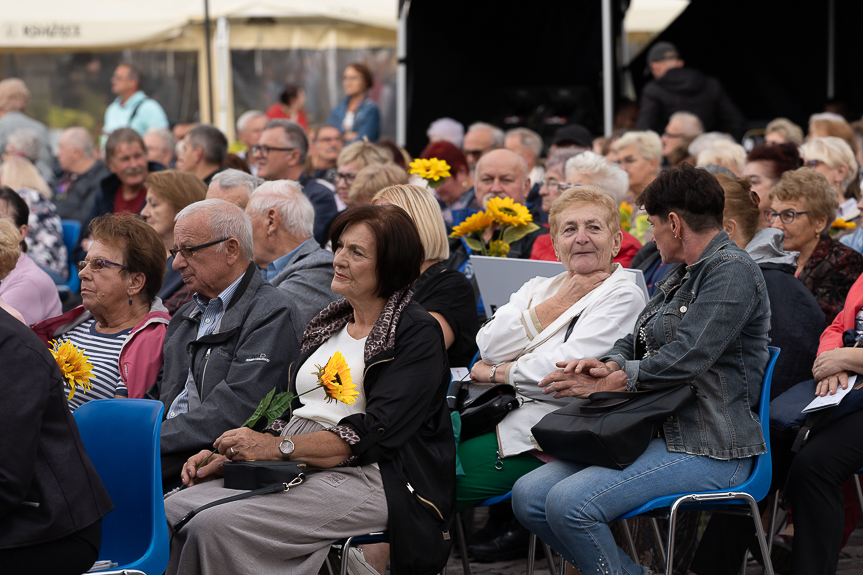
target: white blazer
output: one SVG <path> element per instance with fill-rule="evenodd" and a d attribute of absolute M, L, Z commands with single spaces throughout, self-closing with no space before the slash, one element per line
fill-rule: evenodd
<path fill-rule="evenodd" d="M 545 415 L 569 403 L 571 398 L 556 399 L 543 394 L 537 383 L 556 368 L 556 363 L 565 360 L 602 357 L 608 353 L 617 340 L 632 332 L 636 321 L 646 302 L 642 291 L 620 264 L 614 264 L 614 271 L 608 279 L 572 306 L 543 330 L 534 311 L 537 306 L 555 295 L 567 276 L 565 272 L 553 278 L 534 277 L 512 295 L 509 302 L 497 309 L 493 317 L 478 332 L 477 341 L 482 359 L 490 364 L 514 361 L 506 370 L 506 382 L 514 386 L 522 403 L 521 407 L 508 414 L 496 428 L 501 457 L 512 456 L 537 448 L 529 430 Z M 579 316 L 569 337 L 564 337 L 574 316 Z"/>

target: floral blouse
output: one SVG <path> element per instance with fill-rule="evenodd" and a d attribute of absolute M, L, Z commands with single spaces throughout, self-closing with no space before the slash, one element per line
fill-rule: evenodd
<path fill-rule="evenodd" d="M 843 245 L 831 238 L 824 238 L 819 242 L 811 256 L 797 276 L 807 289 L 814 295 L 825 315 L 825 328 L 829 326 L 844 306 L 847 295 L 851 287 L 863 271 L 863 256 L 854 250 Z"/>
<path fill-rule="evenodd" d="M 68 255 L 64 240 L 61 220 L 53 203 L 46 199 L 36 191 L 26 187 L 16 191 L 27 204 L 30 210 L 26 240 L 28 256 L 38 265 L 42 268 L 65 279 L 69 278 Z"/>

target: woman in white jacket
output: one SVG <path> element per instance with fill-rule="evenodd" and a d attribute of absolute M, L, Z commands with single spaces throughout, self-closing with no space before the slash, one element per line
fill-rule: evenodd
<path fill-rule="evenodd" d="M 467 476 L 457 478 L 457 502 L 459 511 L 490 497 L 506 493 L 520 476 L 542 465 L 543 457 L 529 431 L 544 415 L 567 404 L 571 398 L 558 399 L 543 394 L 537 383 L 557 368 L 557 363 L 567 358 L 603 357 L 617 340 L 632 332 L 638 315 L 645 305 L 645 296 L 627 271 L 612 261 L 620 249 L 622 238 L 617 204 L 596 186 L 575 186 L 565 191 L 551 206 L 549 221 L 555 253 L 567 271 L 553 278 L 534 278 L 519 289 L 478 332 L 477 341 L 481 356 L 470 372 L 475 381 L 507 383 L 514 385 L 522 402 L 521 406 L 507 415 L 492 433 L 470 439 L 459 445 L 459 456 Z"/>

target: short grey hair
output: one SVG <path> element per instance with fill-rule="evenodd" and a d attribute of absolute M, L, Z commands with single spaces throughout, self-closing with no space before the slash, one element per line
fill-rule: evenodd
<path fill-rule="evenodd" d="M 478 129 L 482 129 L 490 131 L 494 146 L 501 149 L 505 143 L 505 133 L 499 128 L 490 124 L 482 122 L 477 122 L 469 125 L 467 132 L 469 132 Z"/>
<path fill-rule="evenodd" d="M 259 110 L 250 110 L 240 115 L 236 123 L 236 128 L 238 132 L 244 132 L 249 122 L 254 119 L 261 117 L 266 117 L 265 113 Z"/>
<path fill-rule="evenodd" d="M 546 174 L 550 170 L 559 170 L 565 174 L 567 161 L 574 157 L 589 150 L 579 146 L 570 146 L 572 147 L 559 148 L 549 155 L 545 163 Z"/>
<path fill-rule="evenodd" d="M 76 126 L 66 129 L 60 138 L 65 138 L 66 142 L 74 148 L 80 150 L 82 154 L 87 157 L 93 157 L 95 153 L 95 147 L 92 136 L 85 128 Z"/>
<path fill-rule="evenodd" d="M 175 216 L 175 224 L 195 214 L 202 213 L 207 226 L 213 239 L 234 238 L 238 240 L 242 257 L 251 262 L 253 258 L 253 238 L 251 220 L 247 213 L 236 205 L 221 199 L 207 199 L 188 205 Z M 216 248 L 216 252 L 222 252 L 225 243 L 219 243 Z"/>
<path fill-rule="evenodd" d="M 672 114 L 669 118 L 669 123 L 673 120 L 677 119 L 681 120 L 683 133 L 684 137 L 694 137 L 704 133 L 704 127 L 702 122 L 698 116 L 692 113 L 684 111 L 679 111 Z"/>
<path fill-rule="evenodd" d="M 244 188 L 250 197 L 256 188 L 262 185 L 266 181 L 261 178 L 236 169 L 227 169 L 216 174 L 211 180 L 211 184 L 218 183 L 219 187 L 223 189 L 238 188 Z"/>
<path fill-rule="evenodd" d="M 566 174 L 567 178 L 573 171 L 589 175 L 592 185 L 602 189 L 607 194 L 619 205 L 624 199 L 629 187 L 628 174 L 616 164 L 608 162 L 606 158 L 591 151 L 586 151 L 569 159 L 566 163 Z"/>
<path fill-rule="evenodd" d="M 803 144 L 800 149 L 801 156 L 807 160 L 817 160 L 823 162 L 832 169 L 836 169 L 843 165 L 847 166 L 847 173 L 840 185 L 845 192 L 858 173 L 858 165 L 853 151 L 848 143 L 841 138 L 832 136 L 813 138 Z"/>
<path fill-rule="evenodd" d="M 631 131 L 624 134 L 612 144 L 612 148 L 615 152 L 619 152 L 624 148 L 631 146 L 635 146 L 637 153 L 648 161 L 662 158 L 662 142 L 658 134 L 649 130 L 647 131 Z"/>
<path fill-rule="evenodd" d="M 227 139 L 223 133 L 219 129 L 214 126 L 206 124 L 201 124 L 190 130 L 186 136 L 187 145 L 191 146 L 192 150 L 199 147 L 203 150 L 203 161 L 211 164 L 220 165 L 224 162 L 227 153 L 228 145 Z"/>
<path fill-rule="evenodd" d="M 290 180 L 267 181 L 254 191 L 248 204 L 247 211 L 262 215 L 271 209 L 275 210 L 279 215 L 286 230 L 290 233 L 307 238 L 312 237 L 315 213 L 314 208 L 309 199 L 303 194 L 301 185 L 297 182 Z"/>
<path fill-rule="evenodd" d="M 743 146 L 733 141 L 717 140 L 711 148 L 701 151 L 696 157 L 696 166 L 699 167 L 705 165 L 719 165 L 727 167 L 736 174 L 742 175 L 745 167 L 747 154 Z"/>
<path fill-rule="evenodd" d="M 162 149 L 166 152 L 174 152 L 176 144 L 176 140 L 173 134 L 170 130 L 162 128 L 149 128 L 146 133 L 146 135 L 155 135 L 162 141 Z"/>
<path fill-rule="evenodd" d="M 809 124 L 817 120 L 826 120 L 844 123 L 847 123 L 847 121 L 844 117 L 839 114 L 831 112 L 821 112 L 812 114 L 809 119 Z"/>
<path fill-rule="evenodd" d="M 700 154 L 713 148 L 717 142 L 724 140 L 731 143 L 735 143 L 734 139 L 727 134 L 719 132 L 708 132 L 700 135 L 693 139 L 689 146 L 687 151 L 693 158 L 697 158 Z"/>
<path fill-rule="evenodd" d="M 465 132 L 464 127 L 461 123 L 451 118 L 445 117 L 438 119 L 431 123 L 426 133 L 429 138 L 435 137 L 441 140 L 450 142 L 458 148 L 461 149 L 463 145 L 463 141 Z"/>
<path fill-rule="evenodd" d="M 517 136 L 521 144 L 533 152 L 538 159 L 541 155 L 543 147 L 543 141 L 540 135 L 532 130 L 523 127 L 512 129 L 506 132 L 505 137 Z"/>
<path fill-rule="evenodd" d="M 21 129 L 14 132 L 8 137 L 7 146 L 13 146 L 18 152 L 29 160 L 34 163 L 39 159 L 41 150 L 43 145 L 38 133 L 34 130 L 30 129 Z"/>
<path fill-rule="evenodd" d="M 288 139 L 289 146 L 296 148 L 300 151 L 300 162 L 305 162 L 309 147 L 307 134 L 299 124 L 293 121 L 285 119 L 271 119 L 264 125 L 264 130 L 276 128 L 281 128 L 285 133 Z"/>

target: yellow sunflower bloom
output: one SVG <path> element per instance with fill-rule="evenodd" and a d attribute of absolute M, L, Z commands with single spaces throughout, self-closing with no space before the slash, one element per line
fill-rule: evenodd
<path fill-rule="evenodd" d="M 494 221 L 504 225 L 519 226 L 524 225 L 532 221 L 532 216 L 526 207 L 513 201 L 511 197 L 493 197 L 487 203 L 488 213 L 490 213 Z"/>
<path fill-rule="evenodd" d="M 510 249 L 510 244 L 504 242 L 499 240 L 496 240 L 489 243 L 489 256 L 494 257 L 506 257 Z"/>
<path fill-rule="evenodd" d="M 843 219 L 835 219 L 832 225 L 832 228 L 841 229 L 852 229 L 856 227 L 856 224 L 853 222 L 848 222 Z"/>
<path fill-rule="evenodd" d="M 410 173 L 431 181 L 437 181 L 443 178 L 451 177 L 450 168 L 446 161 L 435 158 L 426 159 L 420 158 L 416 158 L 410 165 Z"/>
<path fill-rule="evenodd" d="M 336 400 L 346 404 L 351 405 L 356 401 L 357 393 L 356 386 L 352 381 L 350 370 L 344 357 L 340 352 L 336 351 L 323 368 L 316 366 L 320 370 L 314 374 L 318 376 L 319 383 L 323 388 L 327 397 L 328 402 Z"/>
<path fill-rule="evenodd" d="M 52 342 L 51 353 L 58 365 L 64 378 L 70 387 L 70 392 L 68 396 L 68 400 L 72 399 L 76 391 L 76 386 L 81 386 L 83 393 L 91 389 L 90 379 L 92 376 L 92 370 L 93 366 L 89 362 L 89 358 L 83 355 L 84 349 L 80 350 L 68 340 L 61 344 L 56 340 Z"/>
<path fill-rule="evenodd" d="M 450 236 L 454 238 L 461 238 L 473 234 L 482 232 L 491 225 L 494 221 L 491 215 L 487 212 L 479 212 L 469 217 L 460 224 L 454 228 Z"/>

